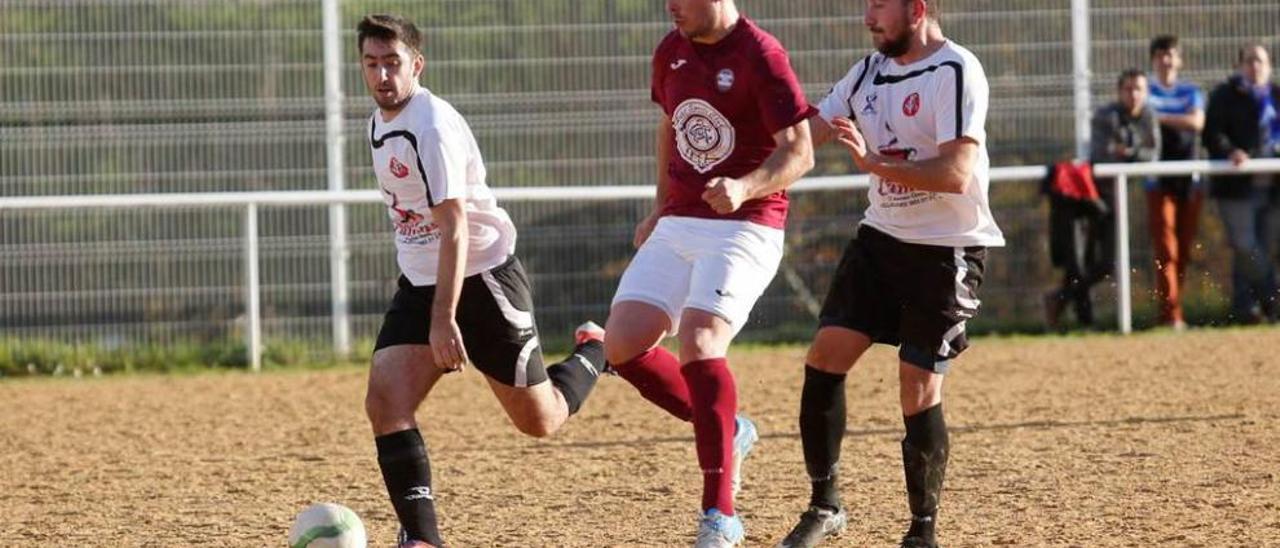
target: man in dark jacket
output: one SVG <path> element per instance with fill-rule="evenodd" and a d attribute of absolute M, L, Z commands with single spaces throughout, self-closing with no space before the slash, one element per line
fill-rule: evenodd
<path fill-rule="evenodd" d="M 1117 81 L 1117 101 L 1101 107 L 1094 113 L 1091 125 L 1091 149 L 1090 160 L 1094 163 L 1147 162 L 1157 160 L 1161 147 L 1161 136 L 1156 115 L 1148 104 L 1149 84 L 1146 74 L 1136 69 L 1130 69 L 1121 73 Z"/>
<path fill-rule="evenodd" d="M 1234 322 L 1253 323 L 1266 319 L 1275 321 L 1278 315 L 1276 274 L 1273 259 L 1277 235 L 1275 217 L 1280 206 L 1280 187 L 1274 174 L 1255 174 L 1214 176 L 1210 193 L 1218 202 L 1218 206 L 1234 256 L 1233 260 L 1231 318 Z M 1238 59 L 1238 72 L 1211 92 L 1207 110 L 1204 143 L 1211 159 L 1227 159 L 1238 166 L 1253 158 L 1277 157 L 1280 149 L 1280 87 L 1270 81 L 1271 65 L 1268 51 L 1259 44 L 1241 48 Z"/>

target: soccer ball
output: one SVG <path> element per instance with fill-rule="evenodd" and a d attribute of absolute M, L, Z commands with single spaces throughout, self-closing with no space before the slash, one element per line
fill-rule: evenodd
<path fill-rule="evenodd" d="M 290 548 L 367 548 L 366 532 L 362 523 L 356 514 L 347 507 L 332 503 L 318 503 L 310 506 L 299 513 L 289 533 L 288 540 Z"/>

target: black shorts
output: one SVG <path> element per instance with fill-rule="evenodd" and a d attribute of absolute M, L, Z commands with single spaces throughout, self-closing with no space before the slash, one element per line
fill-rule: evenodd
<path fill-rule="evenodd" d="M 470 360 L 478 370 L 501 383 L 516 387 L 534 386 L 547 380 L 533 315 L 531 288 L 522 265 L 513 255 L 505 263 L 486 272 L 465 278 L 456 313 L 456 319 Z M 432 304 L 436 286 L 414 286 L 402 275 L 398 281 L 399 287 L 386 314 L 375 345 L 375 351 L 395 345 L 428 345 Z"/>
<path fill-rule="evenodd" d="M 945 374 L 950 361 L 968 347 L 964 323 L 975 315 L 979 305 L 976 293 L 982 279 L 986 247 L 957 248 L 906 243 L 865 225 L 860 227 L 844 253 L 821 311 L 819 325 L 843 327 L 866 334 L 875 342 L 898 346 L 901 360 L 933 372 Z"/>

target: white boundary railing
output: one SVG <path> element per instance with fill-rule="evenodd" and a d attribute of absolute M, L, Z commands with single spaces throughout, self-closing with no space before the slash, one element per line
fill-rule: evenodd
<path fill-rule="evenodd" d="M 260 369 L 262 352 L 259 263 L 258 208 L 272 206 L 342 206 L 348 204 L 382 203 L 383 196 L 375 190 L 345 190 L 337 191 L 243 192 L 0 197 L 0 211 L 81 208 L 121 208 L 242 207 L 244 219 L 245 300 L 247 321 L 246 338 L 249 363 L 254 372 Z M 1115 178 L 1116 220 L 1116 248 L 1117 318 L 1120 331 L 1125 334 L 1132 332 L 1131 277 L 1127 183 L 1130 177 L 1143 176 L 1213 174 L 1280 173 L 1280 159 L 1251 160 L 1240 167 L 1221 161 L 1184 161 L 1151 163 L 1101 164 L 1094 166 L 1095 178 Z M 631 186 L 494 188 L 495 196 L 502 201 L 590 201 L 653 198 L 654 187 L 647 185 Z M 865 189 L 870 185 L 867 175 L 807 177 L 792 187 L 792 192 Z M 993 183 L 1040 180 L 1048 173 L 1045 165 L 992 168 L 990 178 Z M 350 333 L 349 314 L 335 306 L 333 333 Z M 334 301 L 346 305 L 345 288 L 333 287 Z M 335 340 L 335 352 L 346 353 L 345 341 Z M 338 250 L 335 254 L 341 257 L 345 268 L 346 250 Z"/>
<path fill-rule="evenodd" d="M 1132 332 L 1131 264 L 1129 238 L 1130 226 L 1128 204 L 1128 182 L 1130 177 L 1141 176 L 1173 176 L 1193 174 L 1209 174 L 1280 173 L 1280 159 L 1261 159 L 1249 161 L 1238 167 L 1226 161 L 1182 161 L 1120 164 L 1099 164 L 1094 166 L 1094 178 L 1115 178 L 1116 220 L 1116 253 L 1117 313 L 1120 332 L 1127 334 Z"/>

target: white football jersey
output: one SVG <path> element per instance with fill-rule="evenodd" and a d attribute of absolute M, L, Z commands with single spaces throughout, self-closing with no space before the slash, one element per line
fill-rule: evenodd
<path fill-rule="evenodd" d="M 374 170 L 394 229 L 400 269 L 413 285 L 419 286 L 434 285 L 437 278 L 440 230 L 433 220 L 430 208 L 448 199 L 463 199 L 470 233 L 465 276 L 475 275 L 500 265 L 515 251 L 516 229 L 485 183 L 486 172 L 479 148 L 465 119 L 448 103 L 420 87 L 400 113 L 390 122 L 385 121 L 379 109 L 370 118 L 369 136 Z"/>
<path fill-rule="evenodd" d="M 985 122 L 988 110 L 989 92 L 985 73 L 978 59 L 966 49 L 949 41 L 928 57 L 908 65 L 901 65 L 877 52 L 856 63 L 819 105 L 820 115 L 828 122 L 839 116 L 855 120 L 871 148 L 880 154 L 915 161 L 938 157 L 940 145 L 964 136 L 977 142 L 980 148 L 971 180 L 964 194 L 937 193 L 915 190 L 871 174 L 870 203 L 862 222 L 899 240 L 911 243 L 955 247 L 1004 245 L 1004 238 L 992 215 L 988 199 L 990 162 L 986 147 Z"/>

